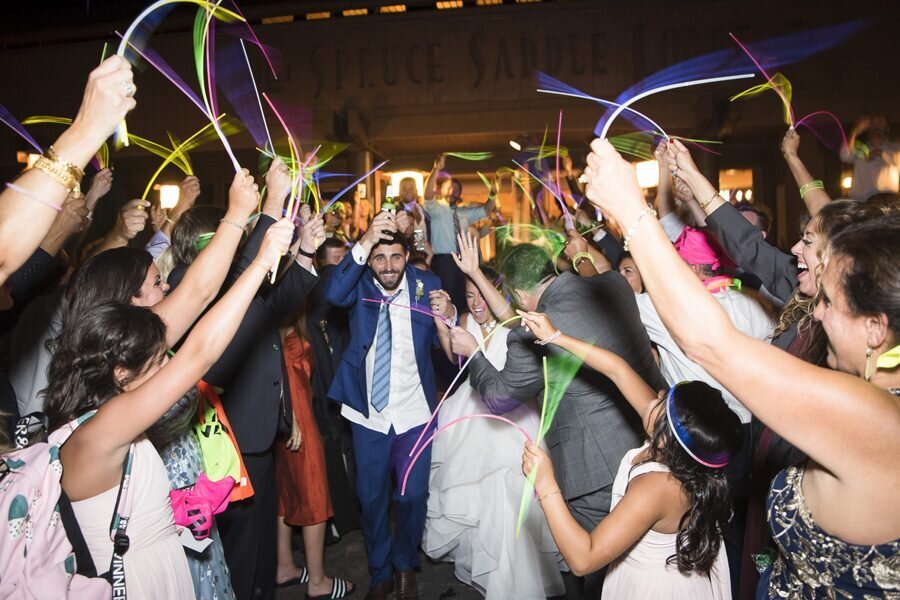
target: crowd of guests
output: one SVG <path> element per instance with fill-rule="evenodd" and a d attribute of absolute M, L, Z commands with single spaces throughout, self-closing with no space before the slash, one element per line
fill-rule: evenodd
<path fill-rule="evenodd" d="M 377 213 L 362 195 L 315 215 L 306 203 L 293 221 L 284 214 L 294 175 L 276 158 L 258 180 L 243 168 L 233 179 L 225 208 L 197 204 L 203 181 L 192 176 L 182 181 L 178 206 L 167 211 L 138 199 L 124 204 L 113 227 L 92 240 L 83 236 L 96 206 L 115 184 L 107 168 L 81 181 L 92 156 L 137 102 L 131 66 L 112 56 L 91 73 L 77 117 L 41 158 L 0 193 L 0 389 L 4 416 L 1 496 L 10 523 L 0 558 L 0 595 L 16 595 L 42 559 L 38 520 L 12 496 L 30 450 L 48 443 L 59 491 L 58 511 L 75 561 L 60 561 L 63 594 L 83 577 L 103 576 L 135 598 L 272 599 L 277 588 L 304 585 L 307 598 L 342 598 L 364 587 L 370 600 L 417 598 L 421 555 L 451 563 L 458 578 L 489 598 L 890 598 L 900 594 L 900 471 L 892 464 L 900 446 L 900 207 L 897 153 L 881 117 L 860 120 L 841 157 L 854 165 L 853 199 L 832 199 L 798 157 L 800 134 L 791 128 L 780 146 L 809 218 L 790 253 L 766 241 L 771 219 L 759 206 L 723 198 L 680 141 L 662 139 L 655 151 L 661 178 L 652 198 L 638 186 L 634 168 L 605 140 L 593 141 L 580 179 L 567 159 L 563 204 L 531 185 L 539 235 L 504 235 L 493 264 L 483 262 L 479 240 L 502 223 L 494 181 L 484 204 L 465 203 L 462 185 L 439 155 L 420 195 L 409 179 Z M 347 565 L 324 565 L 325 543 L 362 528 L 370 580 L 354 583 L 336 575 Z M 295 562 L 295 536 L 302 540 L 304 565 Z M 538 158 L 533 178 L 551 178 Z M 861 135 L 868 145 L 864 157 L 854 151 Z"/>

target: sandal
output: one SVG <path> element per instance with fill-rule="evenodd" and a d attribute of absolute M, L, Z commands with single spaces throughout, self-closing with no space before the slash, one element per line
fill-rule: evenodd
<path fill-rule="evenodd" d="M 350 587 L 351 583 L 338 577 L 333 577 L 333 584 L 331 593 L 326 595 L 312 596 L 306 593 L 305 600 L 329 599 L 333 600 L 343 598 L 352 594 L 356 589 L 356 585 L 351 589 Z"/>
<path fill-rule="evenodd" d="M 309 577 L 306 567 L 302 567 L 299 576 L 285 581 L 281 583 L 276 583 L 275 586 L 277 588 L 284 588 L 296 585 L 308 583 Z"/>

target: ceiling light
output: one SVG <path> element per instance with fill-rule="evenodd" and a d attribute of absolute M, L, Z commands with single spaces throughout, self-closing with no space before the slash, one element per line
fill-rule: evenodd
<path fill-rule="evenodd" d="M 346 17 L 368 15 L 368 8 L 361 8 L 359 9 L 347 9 L 342 11 L 343 16 Z"/>
<path fill-rule="evenodd" d="M 379 13 L 385 14 L 386 13 L 400 13 L 405 12 L 407 8 L 405 4 L 396 4 L 392 5 L 388 5 L 379 7 Z"/>
<path fill-rule="evenodd" d="M 436 2 L 436 8 L 440 10 L 462 8 L 463 6 L 463 0 L 444 0 Z"/>
<path fill-rule="evenodd" d="M 284 16 L 266 17 L 262 18 L 261 22 L 265 25 L 275 24 L 282 23 L 289 23 L 294 21 L 294 15 L 282 15 Z"/>
<path fill-rule="evenodd" d="M 331 17 L 331 13 L 326 11 L 327 12 L 321 12 L 307 13 L 304 17 L 308 20 L 312 20 L 327 19 Z"/>

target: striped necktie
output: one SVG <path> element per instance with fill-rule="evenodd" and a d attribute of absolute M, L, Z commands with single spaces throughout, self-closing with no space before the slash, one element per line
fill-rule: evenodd
<path fill-rule="evenodd" d="M 462 236 L 462 228 L 460 219 L 457 210 L 456 206 L 451 206 L 452 216 L 454 227 L 454 238 L 453 243 L 457 254 L 460 252 L 458 238 L 457 236 Z"/>
<path fill-rule="evenodd" d="M 392 332 L 389 303 L 393 301 L 399 293 L 399 291 L 390 296 L 386 296 L 385 301 L 389 304 L 382 304 L 380 307 L 377 328 L 374 366 L 372 383 L 371 402 L 376 411 L 380 413 L 388 404 L 390 392 L 390 384 L 392 337 Z"/>

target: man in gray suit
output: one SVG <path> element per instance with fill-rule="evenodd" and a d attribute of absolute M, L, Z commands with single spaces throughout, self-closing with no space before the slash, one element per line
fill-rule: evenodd
<path fill-rule="evenodd" d="M 555 275 L 550 258 L 543 249 L 532 245 L 520 245 L 508 254 L 502 265 L 505 288 L 523 309 L 546 313 L 555 326 L 564 333 L 619 354 L 654 390 L 667 387 L 653 359 L 648 336 L 642 324 L 633 291 L 625 279 L 615 270 L 585 279 L 571 273 Z M 622 458 L 627 451 L 640 445 L 640 421 L 614 384 L 606 377 L 588 367 L 581 367 L 563 394 L 555 419 L 545 436 L 560 487 L 574 518 L 589 532 L 609 513 L 612 485 Z M 508 351 L 504 369 L 498 372 L 480 352 L 470 363 L 470 382 L 487 406 L 495 413 L 507 412 L 524 402 L 540 397 L 544 386 L 541 357 L 565 356 L 567 352 L 555 346 L 537 346 L 535 336 L 523 327 L 517 327 L 507 336 Z M 473 337 L 460 327 L 452 331 L 453 351 L 468 355 L 476 351 Z M 548 379 L 552 390 L 565 376 L 556 360 L 548 360 Z"/>

